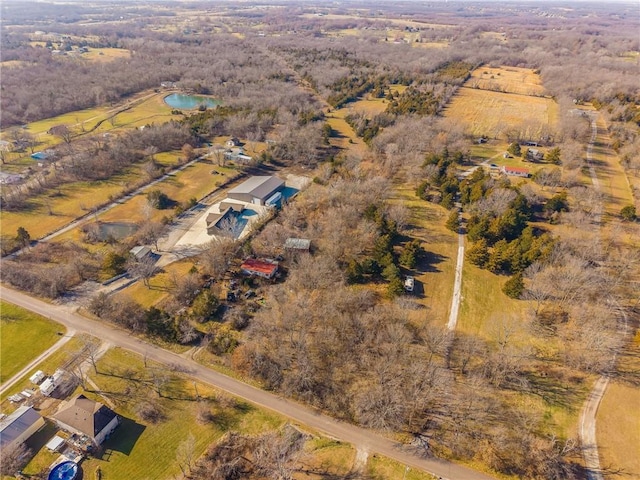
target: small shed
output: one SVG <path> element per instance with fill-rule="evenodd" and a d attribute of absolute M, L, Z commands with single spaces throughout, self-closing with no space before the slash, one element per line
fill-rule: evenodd
<path fill-rule="evenodd" d="M 286 250 L 294 251 L 299 252 L 309 252 L 310 248 L 310 240 L 306 239 L 296 238 L 287 238 L 284 246 Z"/>
<path fill-rule="evenodd" d="M 55 452 L 59 451 L 65 443 L 65 439 L 57 435 L 56 435 L 50 439 L 45 446 L 49 451 Z"/>
<path fill-rule="evenodd" d="M 146 246 L 141 246 L 139 245 L 132 248 L 129 253 L 138 261 L 142 260 L 151 254 L 151 250 L 150 248 Z"/>

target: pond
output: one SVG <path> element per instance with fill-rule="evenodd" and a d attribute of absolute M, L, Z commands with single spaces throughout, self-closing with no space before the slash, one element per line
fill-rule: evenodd
<path fill-rule="evenodd" d="M 221 103 L 213 98 L 194 95 L 188 95 L 175 93 L 165 97 L 164 100 L 166 104 L 175 109 L 195 109 L 204 104 L 207 108 L 213 108 Z"/>
<path fill-rule="evenodd" d="M 109 239 L 120 240 L 130 236 L 139 228 L 135 223 L 119 222 L 106 222 L 99 224 L 99 229 L 98 236 L 101 241 L 108 241 Z"/>

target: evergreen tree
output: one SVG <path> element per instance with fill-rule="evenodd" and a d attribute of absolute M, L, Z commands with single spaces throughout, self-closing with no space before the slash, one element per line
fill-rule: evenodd
<path fill-rule="evenodd" d="M 511 155 L 518 157 L 522 154 L 520 145 L 516 142 L 512 142 L 509 146 L 507 150 Z"/>
<path fill-rule="evenodd" d="M 524 283 L 522 273 L 517 273 L 508 279 L 505 283 L 502 290 L 508 296 L 515 299 L 519 299 L 522 294 L 524 290 Z"/>
<path fill-rule="evenodd" d="M 467 249 L 466 253 L 466 257 L 468 261 L 477 266 L 481 268 L 485 267 L 489 259 L 489 253 L 487 241 L 483 238 L 478 241 L 474 243 Z"/>
<path fill-rule="evenodd" d="M 448 229 L 454 232 L 457 232 L 459 228 L 459 213 L 457 209 L 451 212 L 449 216 L 445 225 Z"/>

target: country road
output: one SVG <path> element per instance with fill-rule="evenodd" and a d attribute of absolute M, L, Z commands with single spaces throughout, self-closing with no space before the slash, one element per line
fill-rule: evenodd
<path fill-rule="evenodd" d="M 14 290 L 1 286 L 0 291 L 0 299 L 12 303 L 61 323 L 70 329 L 98 337 L 103 341 L 139 354 L 157 362 L 180 367 L 193 377 L 261 407 L 274 411 L 296 422 L 316 430 L 327 436 L 353 444 L 356 448 L 360 448 L 389 457 L 413 468 L 419 469 L 450 480 L 487 480 L 493 477 L 444 460 L 423 458 L 412 453 L 400 444 L 375 432 L 363 429 L 331 418 L 296 402 L 259 389 L 205 367 L 195 362 L 131 336 L 122 329 L 81 316 L 68 307 L 49 304 Z"/>

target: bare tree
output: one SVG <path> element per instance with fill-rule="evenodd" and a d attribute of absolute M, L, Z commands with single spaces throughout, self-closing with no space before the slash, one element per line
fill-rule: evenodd
<path fill-rule="evenodd" d="M 0 473 L 3 475 L 12 476 L 16 474 L 22 467 L 24 465 L 31 454 L 31 452 L 24 443 L 19 443 L 7 448 L 3 448 L 0 452 Z"/>
<path fill-rule="evenodd" d="M 150 288 L 149 280 L 160 270 L 155 264 L 156 260 L 150 256 L 146 256 L 145 258 L 139 259 L 132 258 L 127 261 L 126 269 L 129 274 L 134 277 L 140 278 L 143 280 L 143 284 L 148 288 Z"/>
<path fill-rule="evenodd" d="M 183 476 L 187 477 L 187 476 L 191 471 L 195 457 L 196 440 L 194 435 L 190 432 L 186 439 L 184 440 L 178 445 L 176 453 L 176 459 Z"/>
<path fill-rule="evenodd" d="M 62 124 L 51 127 L 48 132 L 50 134 L 58 137 L 62 139 L 66 144 L 70 144 L 73 133 L 72 132 L 67 125 Z"/>

